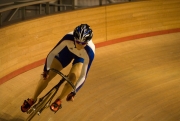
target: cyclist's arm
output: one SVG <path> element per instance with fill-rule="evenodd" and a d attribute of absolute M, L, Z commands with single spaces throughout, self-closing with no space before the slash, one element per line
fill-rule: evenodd
<path fill-rule="evenodd" d="M 94 58 L 94 54 L 93 53 L 89 61 L 90 62 L 86 62 L 86 60 L 83 65 L 82 71 L 80 77 L 77 81 L 76 86 L 75 84 L 76 88 L 76 92 L 78 92 L 81 87 L 82 87 L 84 83 L 86 78 L 87 78 L 87 75 L 91 65 Z"/>
<path fill-rule="evenodd" d="M 91 40 L 85 48 L 87 56 L 85 56 L 85 58 L 83 59 L 85 59 L 82 70 L 80 78 L 77 80 L 76 87 L 76 92 L 78 92 L 78 91 L 83 85 L 85 81 L 85 80 L 87 77 L 88 72 L 94 59 L 95 53 L 95 47 L 93 43 L 92 42 Z"/>
<path fill-rule="evenodd" d="M 76 86 L 75 84 L 76 90 L 77 93 L 79 90 L 83 85 L 85 81 L 87 75 L 86 71 L 87 73 L 88 64 L 84 64 L 82 70 L 81 74 L 78 80 L 77 81 Z"/>

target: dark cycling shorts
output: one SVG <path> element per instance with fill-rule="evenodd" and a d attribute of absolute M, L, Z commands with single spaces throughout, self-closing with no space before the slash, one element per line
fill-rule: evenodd
<path fill-rule="evenodd" d="M 61 49 L 63 50 L 58 54 L 59 55 L 54 57 L 59 60 L 63 67 L 63 68 L 67 66 L 67 65 L 71 63 L 72 59 L 73 61 L 72 65 L 73 63 L 73 65 L 80 62 L 83 63 L 84 63 L 84 59 L 80 57 L 79 57 L 71 52 L 69 51 L 68 47 L 64 47 L 66 48 Z"/>

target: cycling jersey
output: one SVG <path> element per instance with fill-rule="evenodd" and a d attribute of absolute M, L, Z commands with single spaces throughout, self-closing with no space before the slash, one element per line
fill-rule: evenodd
<path fill-rule="evenodd" d="M 73 64 L 81 62 L 83 65 L 80 77 L 79 78 L 77 81 L 76 86 L 76 91 L 77 91 L 81 88 L 84 83 L 91 65 L 94 58 L 95 50 L 95 46 L 92 41 L 91 39 L 86 46 L 85 45 L 84 49 L 79 50 L 75 47 L 75 43 L 73 35 L 73 32 L 69 32 L 71 33 L 66 34 L 58 43 L 50 52 L 47 57 L 46 60 L 44 68 L 44 71 L 48 71 L 49 70 L 53 60 L 55 58 L 59 60 L 63 67 L 63 68 L 66 67 L 73 59 Z"/>

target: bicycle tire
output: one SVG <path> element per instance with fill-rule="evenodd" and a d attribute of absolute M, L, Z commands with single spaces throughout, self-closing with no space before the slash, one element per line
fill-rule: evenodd
<path fill-rule="evenodd" d="M 53 90 L 47 95 L 38 103 L 37 102 L 36 109 L 31 112 L 27 118 L 26 121 L 31 121 L 31 120 L 40 110 L 44 110 L 45 108 L 45 107 L 50 100 L 50 99 L 54 98 L 51 96 L 55 96 L 53 94 L 57 91 L 55 89 Z"/>

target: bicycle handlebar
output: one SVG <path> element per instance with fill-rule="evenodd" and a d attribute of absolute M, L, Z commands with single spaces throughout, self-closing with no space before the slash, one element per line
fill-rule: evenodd
<path fill-rule="evenodd" d="M 75 84 L 71 84 L 73 83 L 68 79 L 70 78 L 66 78 L 68 77 L 61 72 L 53 68 L 49 69 L 58 74 L 68 82 L 72 87 L 74 90 L 75 95 L 76 93 L 76 89 L 74 85 Z"/>

